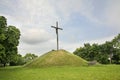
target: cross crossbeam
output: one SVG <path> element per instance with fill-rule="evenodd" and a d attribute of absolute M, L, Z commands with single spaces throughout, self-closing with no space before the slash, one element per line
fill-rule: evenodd
<path fill-rule="evenodd" d="M 56 22 L 56 26 L 51 26 L 51 27 L 56 29 L 57 41 L 57 50 L 59 50 L 59 40 L 58 37 L 59 39 L 58 34 L 58 30 L 63 30 L 63 29 L 58 27 L 58 22 Z"/>

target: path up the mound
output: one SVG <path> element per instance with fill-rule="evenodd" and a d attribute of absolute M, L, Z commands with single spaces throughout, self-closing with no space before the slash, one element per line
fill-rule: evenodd
<path fill-rule="evenodd" d="M 30 63 L 26 65 L 26 67 L 30 67 L 33 68 L 31 67 L 36 68 L 42 67 L 57 66 L 76 66 L 87 65 L 87 61 L 86 61 L 83 59 L 67 51 L 63 50 L 57 50 L 59 51 L 54 50 L 52 51 L 51 51 L 47 53 L 46 53 L 35 60 Z"/>

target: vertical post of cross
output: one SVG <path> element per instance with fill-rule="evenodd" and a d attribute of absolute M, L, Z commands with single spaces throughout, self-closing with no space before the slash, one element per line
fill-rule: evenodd
<path fill-rule="evenodd" d="M 59 50 L 59 41 L 58 32 L 58 28 L 59 30 L 63 30 L 63 29 L 58 27 L 58 22 L 56 22 L 56 26 L 52 26 L 50 27 L 55 28 L 56 32 L 57 40 L 57 50 Z"/>
<path fill-rule="evenodd" d="M 59 46 L 58 37 L 58 28 L 57 30 L 58 26 L 58 22 L 56 22 L 56 28 L 57 26 L 56 30 L 57 42 L 57 50 L 59 50 Z"/>

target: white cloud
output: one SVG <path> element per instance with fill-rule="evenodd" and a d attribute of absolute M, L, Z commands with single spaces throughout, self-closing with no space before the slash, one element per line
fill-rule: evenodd
<path fill-rule="evenodd" d="M 49 25 L 59 19 L 57 18 L 59 17 L 56 13 L 55 11 L 51 5 L 48 0 L 31 0 L 33 1 L 25 0 L 21 0 L 22 7 L 23 5 L 24 7 L 24 8 L 27 13 L 23 13 L 28 15 L 26 15 L 26 20 L 23 16 L 23 19 L 28 21 L 28 25 L 31 25 L 31 23 L 34 25 L 40 25 L 41 27 L 45 27 L 48 23 Z"/>
<path fill-rule="evenodd" d="M 99 22 L 99 19 L 96 18 L 93 13 L 94 7 L 92 3 L 92 1 L 78 0 L 60 0 L 56 2 L 54 1 L 56 0 L 52 0 L 52 2 L 51 3 L 55 6 L 53 7 L 57 14 L 59 14 L 60 18 L 62 18 L 65 22 L 70 20 L 72 18 L 70 17 L 77 13 L 80 15 L 84 16 L 85 17 L 90 21 L 96 23 L 100 23 L 101 24 L 100 20 Z"/>
<path fill-rule="evenodd" d="M 2 3 L 3 4 L 7 4 L 7 6 L 7 8 L 12 5 L 9 9 L 5 9 L 7 13 L 0 13 L 2 15 L 3 15 L 7 16 L 8 22 L 9 24 L 17 26 L 21 31 L 22 34 L 19 47 L 19 52 L 23 54 L 24 53 L 28 52 L 35 53 L 39 54 L 47 51 L 52 49 L 56 49 L 56 36 L 52 34 L 55 34 L 54 31 L 50 31 L 50 26 L 55 24 L 55 21 L 61 21 L 65 23 L 67 23 L 67 21 L 71 20 L 71 16 L 77 13 L 81 16 L 82 16 L 88 19 L 89 22 L 101 24 L 101 22 L 105 24 L 114 26 L 115 28 L 120 30 L 120 8 L 119 1 L 115 0 L 114 1 L 112 0 L 105 6 L 105 12 L 102 13 L 103 16 L 102 19 L 97 18 L 94 14 L 95 7 L 93 4 L 93 0 L 92 1 L 78 0 L 37 0 L 19 0 L 18 3 L 20 4 L 15 4 L 13 5 L 12 2 L 8 1 L 3 0 L 3 2 L 5 1 L 5 3 Z M 114 37 L 109 37 L 111 38 L 105 38 L 96 40 L 80 42 L 78 43 L 71 43 L 69 40 L 67 43 L 63 41 L 64 42 L 59 42 L 61 43 L 61 47 L 59 48 L 63 48 L 67 50 L 72 51 L 76 49 L 77 47 L 81 46 L 85 43 L 87 42 L 92 43 L 101 43 L 107 40 L 110 40 Z M 9 14 L 9 11 L 14 11 L 13 14 Z M 81 37 L 84 36 L 83 34 Z M 77 27 L 76 31 L 78 29 Z M 10 9 L 13 8 L 15 9 Z M 74 36 L 73 38 L 74 41 Z M 10 3 L 8 4 L 6 3 Z M 74 35 L 74 33 L 72 34 Z M 15 5 L 15 8 L 14 6 Z"/>
<path fill-rule="evenodd" d="M 20 45 L 18 46 L 19 52 L 20 54 L 25 55 L 27 53 L 33 53 L 39 55 L 41 55 L 53 49 L 56 49 L 56 40 L 54 39 L 50 39 L 52 40 L 49 40 L 43 43 L 35 44 L 31 44 L 33 45 L 25 43 L 21 41 Z"/>
<path fill-rule="evenodd" d="M 105 41 L 111 41 L 113 39 L 115 39 L 113 38 L 117 35 L 111 35 L 113 36 L 106 37 L 99 39 L 87 41 L 82 42 L 84 43 L 88 43 L 92 44 L 96 43 L 101 44 L 105 43 Z"/>
<path fill-rule="evenodd" d="M 19 2 L 19 6 L 18 4 L 17 7 L 14 7 L 14 10 L 17 10 L 15 13 L 17 15 L 5 14 L 4 15 L 6 18 L 7 16 L 8 22 L 11 25 L 18 26 L 21 32 L 21 36 L 19 48 L 19 53 L 24 54 L 27 52 L 37 53 L 38 54 L 42 52 L 46 51 L 50 49 L 55 49 L 51 47 L 54 47 L 54 37 L 52 37 L 52 31 L 50 34 L 50 29 L 49 31 L 51 25 L 54 25 L 55 21 L 59 19 L 58 18 L 57 13 L 56 15 L 55 11 L 50 4 L 49 1 L 41 0 L 31 0 L 33 1 L 25 0 L 20 0 Z M 8 3 L 8 6 L 11 6 L 12 3 L 8 1 L 7 2 L 11 4 L 9 5 Z M 9 10 L 11 10 L 10 8 Z M 2 14 L 1 12 L 0 14 Z M 18 10 L 17 9 L 18 7 Z M 9 11 L 8 12 L 9 14 Z"/>
<path fill-rule="evenodd" d="M 71 43 L 67 42 L 69 43 L 64 42 L 60 42 L 60 44 L 63 44 L 59 47 L 62 49 L 63 49 L 67 50 L 71 52 L 75 51 L 76 48 L 83 47 L 84 45 L 84 43 L 88 43 L 92 44 L 96 43 L 97 44 L 104 44 L 106 40 L 107 41 L 111 41 L 116 35 L 112 35 L 114 36 L 111 36 L 99 39 L 93 40 L 83 41 Z"/>
<path fill-rule="evenodd" d="M 82 7 L 79 9 L 81 9 L 79 13 L 85 17 L 91 22 L 99 24 L 101 24 L 101 22 L 94 14 L 95 7 L 93 3 L 93 0 L 89 1 L 90 0 L 83 0 Z"/>
<path fill-rule="evenodd" d="M 36 44 L 45 42 L 53 38 L 52 37 L 48 32 L 47 32 L 43 29 L 37 28 L 39 29 L 33 28 L 31 28 L 27 30 L 24 30 L 23 34 L 22 32 L 22 37 L 21 37 L 23 41 L 24 42 L 30 44 Z"/>
<path fill-rule="evenodd" d="M 105 20 L 107 21 L 105 21 L 107 24 L 108 25 L 114 26 L 114 28 L 119 29 L 120 29 L 120 0 L 110 0 L 109 3 L 108 3 L 105 11 L 107 11 L 105 13 L 106 19 Z"/>

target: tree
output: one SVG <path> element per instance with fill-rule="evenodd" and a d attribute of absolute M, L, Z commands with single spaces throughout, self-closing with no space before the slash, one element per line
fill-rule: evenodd
<path fill-rule="evenodd" d="M 113 58 L 112 58 L 114 63 L 119 64 L 120 64 L 120 34 L 117 35 L 119 36 L 117 36 L 112 40 L 114 51 L 114 53 Z"/>
<path fill-rule="evenodd" d="M 12 57 L 13 58 L 11 62 L 10 61 L 10 66 L 22 65 L 25 64 L 24 58 L 21 56 L 23 55 L 17 54 Z"/>
<path fill-rule="evenodd" d="M 112 41 L 114 47 L 120 49 L 120 34 L 117 34 L 119 35 L 115 37 Z"/>
<path fill-rule="evenodd" d="M 14 55 L 15 57 L 16 55 L 18 53 L 17 50 L 18 52 L 17 47 L 18 46 L 20 37 L 20 33 L 19 29 L 14 26 L 7 26 L 7 22 L 5 17 L 1 16 L 0 17 L 0 63 L 4 65 L 5 67 L 6 63 L 10 63 L 12 60 Z"/>
<path fill-rule="evenodd" d="M 18 52 L 17 47 L 19 43 L 20 33 L 19 29 L 18 29 L 14 26 L 9 26 L 7 30 L 7 38 L 5 42 L 6 47 L 5 45 L 6 49 L 6 58 L 8 58 L 8 62 L 11 62 L 13 58 L 14 55 L 15 57 Z"/>
<path fill-rule="evenodd" d="M 89 61 L 97 60 L 99 63 L 106 64 L 112 63 L 119 64 L 120 62 L 120 35 L 119 33 L 117 37 L 116 37 L 111 41 L 107 41 L 103 44 L 97 45 L 99 44 L 95 44 L 91 45 L 88 43 L 84 44 L 84 47 L 77 48 L 73 53 L 76 55 L 77 55 Z"/>
<path fill-rule="evenodd" d="M 24 56 L 24 60 L 26 63 L 31 61 L 38 57 L 37 55 L 29 53 L 28 53 Z"/>
<path fill-rule="evenodd" d="M 91 45 L 88 43 L 87 43 L 83 45 L 85 46 L 83 47 L 77 48 L 75 52 L 73 52 L 74 54 L 79 56 L 89 61 L 92 61 L 96 59 L 97 57 L 98 51 L 99 53 L 99 48 L 98 44 L 95 44 Z"/>
<path fill-rule="evenodd" d="M 4 42 L 6 38 L 6 33 L 5 35 L 7 26 L 6 19 L 6 18 L 2 16 L 0 16 L 0 63 L 3 63 L 5 67 L 5 64 L 6 62 L 4 58 L 6 57 L 5 50 Z"/>

